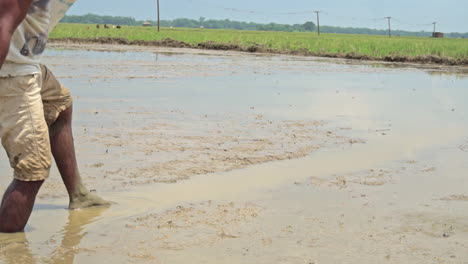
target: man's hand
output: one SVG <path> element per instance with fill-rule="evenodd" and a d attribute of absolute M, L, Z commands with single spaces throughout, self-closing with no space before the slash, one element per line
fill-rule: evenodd
<path fill-rule="evenodd" d="M 13 34 L 16 29 L 26 16 L 30 6 L 33 0 L 0 0 L 0 69 L 1 69 L 9 50 L 11 39 Z"/>

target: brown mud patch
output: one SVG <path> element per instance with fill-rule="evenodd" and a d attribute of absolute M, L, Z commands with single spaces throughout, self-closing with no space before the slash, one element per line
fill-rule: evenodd
<path fill-rule="evenodd" d="M 82 175 L 86 183 L 94 189 L 101 191 L 114 191 L 123 190 L 129 187 L 158 183 L 173 183 L 191 178 L 192 176 L 231 171 L 269 162 L 302 158 L 317 150 L 342 147 L 365 143 L 363 140 L 342 136 L 339 130 L 319 120 L 272 120 L 257 114 L 246 114 L 200 115 L 179 111 L 164 111 L 147 108 L 135 108 L 122 110 L 110 110 L 102 109 L 82 110 L 80 114 L 82 118 L 94 118 L 98 121 L 96 125 L 79 127 L 76 132 L 79 153 L 89 153 L 82 157 Z M 49 179 L 40 195 L 42 197 L 58 197 L 65 196 L 60 178 L 56 174 Z M 105 120 L 118 120 L 107 124 Z"/>
<path fill-rule="evenodd" d="M 441 200 L 446 201 L 468 201 L 468 196 L 464 195 L 452 195 L 442 198 L 441 199 Z"/>
<path fill-rule="evenodd" d="M 163 212 L 147 214 L 136 218 L 130 223 L 126 225 L 127 231 L 134 233 L 143 232 L 148 240 L 143 244 L 151 244 L 151 248 L 158 248 L 170 250 L 181 250 L 201 245 L 211 245 L 227 239 L 235 239 L 241 237 L 250 236 L 253 230 L 242 230 L 241 226 L 245 225 L 257 218 L 263 209 L 259 206 L 251 203 L 242 204 L 228 203 L 216 203 L 211 201 L 208 201 L 197 204 L 193 204 L 181 206 Z"/>
<path fill-rule="evenodd" d="M 468 152 L 468 142 L 465 143 L 459 146 L 459 149 L 464 152 Z"/>
<path fill-rule="evenodd" d="M 296 182 L 295 185 L 301 185 L 317 187 L 323 187 L 343 189 L 348 189 L 353 187 L 353 185 L 360 185 L 366 187 L 381 187 L 388 184 L 398 184 L 400 176 L 408 173 L 413 175 L 419 173 L 429 174 L 435 172 L 436 168 L 411 160 L 412 161 L 405 161 L 395 166 L 386 168 L 374 168 L 362 171 L 358 171 L 353 173 L 339 174 L 335 174 L 325 178 L 313 176 L 308 179 L 304 182 Z"/>
<path fill-rule="evenodd" d="M 422 56 L 393 56 L 375 57 L 354 53 L 338 53 L 316 52 L 312 52 L 306 49 L 292 50 L 283 50 L 270 48 L 260 44 L 252 43 L 248 45 L 242 45 L 230 43 L 221 43 L 210 41 L 194 44 L 192 44 L 168 38 L 161 40 L 150 41 L 136 40 L 132 41 L 124 38 L 100 37 L 87 39 L 77 38 L 71 38 L 49 39 L 53 43 L 59 43 L 96 44 L 126 45 L 139 46 L 164 47 L 175 48 L 186 48 L 212 50 L 232 51 L 236 51 L 254 53 L 280 54 L 287 55 L 309 56 L 331 58 L 368 61 L 379 61 L 397 63 L 437 64 L 441 65 L 460 66 L 468 65 L 468 59 L 460 59 L 430 55 Z"/>
<path fill-rule="evenodd" d="M 404 224 L 401 228 L 400 232 L 407 233 L 420 234 L 434 238 L 447 238 L 458 235 L 463 234 L 468 234 L 468 220 L 466 216 L 442 215 L 434 213 L 418 212 L 406 215 L 404 220 Z"/>

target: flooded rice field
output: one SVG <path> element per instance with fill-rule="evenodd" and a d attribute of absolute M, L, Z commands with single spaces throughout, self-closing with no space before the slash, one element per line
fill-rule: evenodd
<path fill-rule="evenodd" d="M 315 263 L 468 263 L 468 103 L 468 72 L 466 68 L 417 67 L 413 65 L 378 64 L 287 56 L 262 56 L 231 52 L 108 46 L 54 44 L 45 56 L 45 62 L 74 94 L 74 133 L 82 175 L 87 185 L 115 204 L 108 208 L 95 208 L 68 212 L 66 192 L 55 167 L 40 194 L 25 234 L 0 235 L 0 263 Z M 0 153 L 0 188 L 4 190 L 12 177 L 5 154 Z"/>

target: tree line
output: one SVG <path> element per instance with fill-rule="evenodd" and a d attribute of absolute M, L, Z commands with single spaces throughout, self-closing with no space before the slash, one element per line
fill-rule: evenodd
<path fill-rule="evenodd" d="M 316 27 L 313 22 L 307 22 L 303 24 L 296 24 L 292 25 L 272 23 L 266 24 L 250 22 L 233 21 L 228 19 L 221 20 L 209 19 L 202 17 L 197 20 L 184 18 L 180 18 L 172 20 L 161 20 L 161 27 L 194 28 L 200 28 L 200 27 L 212 29 L 225 29 L 248 30 L 276 31 L 299 32 L 315 31 Z M 94 24 L 102 24 L 123 25 L 134 26 L 141 25 L 145 22 L 149 22 L 154 25 L 157 23 L 154 21 L 140 21 L 130 17 L 110 16 L 103 16 L 92 14 L 80 15 L 82 16 L 72 15 L 66 15 L 60 22 L 67 23 Z"/>
<path fill-rule="evenodd" d="M 274 31 L 297 32 L 311 32 L 316 30 L 316 24 L 310 21 L 303 24 L 294 24 L 262 23 L 235 21 L 227 19 L 222 20 L 208 19 L 201 17 L 197 20 L 193 19 L 181 18 L 170 20 L 161 20 L 161 27 L 193 28 L 224 29 L 249 30 Z M 73 15 L 68 15 L 63 18 L 61 22 L 66 23 L 97 24 L 125 25 L 132 26 L 142 25 L 145 21 L 136 20 L 135 18 L 118 16 L 104 16 L 92 14 L 88 14 L 79 16 Z M 326 33 L 349 34 L 383 35 L 387 35 L 388 31 L 384 30 L 364 28 L 340 27 L 332 26 L 320 26 L 321 32 Z M 411 36 L 428 37 L 432 35 L 432 32 L 424 31 L 413 31 L 393 30 L 391 34 L 398 36 Z M 463 38 L 468 38 L 468 33 L 447 33 L 446 37 Z M 154 21 L 147 21 L 154 25 L 157 23 Z"/>

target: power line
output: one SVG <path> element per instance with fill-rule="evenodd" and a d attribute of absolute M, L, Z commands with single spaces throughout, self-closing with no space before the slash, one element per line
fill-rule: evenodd
<path fill-rule="evenodd" d="M 433 23 L 421 24 L 410 23 L 399 20 L 401 19 L 393 18 L 393 20 L 401 24 L 402 24 L 415 27 L 422 27 L 429 26 L 433 25 Z"/>
<path fill-rule="evenodd" d="M 337 19 L 349 20 L 358 21 L 380 21 L 385 19 L 387 18 L 381 18 L 383 17 L 377 18 L 365 18 L 349 16 L 337 15 L 331 14 L 333 13 L 325 12 L 321 12 L 326 15 Z"/>
<path fill-rule="evenodd" d="M 199 0 L 196 1 L 192 0 L 184 0 L 187 2 L 197 2 L 210 7 L 224 10 L 239 13 L 255 14 L 272 15 L 281 15 L 279 16 L 288 15 L 301 15 L 314 13 L 314 10 L 306 10 L 290 12 L 268 12 L 253 10 L 236 8 L 223 6 Z"/>
<path fill-rule="evenodd" d="M 182 0 L 184 1 L 206 6 L 213 8 L 220 9 L 232 12 L 239 13 L 251 14 L 266 15 L 279 15 L 277 16 L 302 15 L 311 14 L 315 13 L 317 17 L 317 31 L 320 36 L 320 13 L 322 13 L 336 18 L 357 21 L 375 21 L 388 20 L 388 33 L 389 37 L 392 37 L 392 22 L 394 21 L 400 24 L 415 27 L 425 27 L 429 26 L 434 25 L 434 29 L 437 22 L 426 24 L 419 24 L 409 23 L 405 22 L 393 17 L 369 18 L 365 18 L 349 16 L 344 16 L 331 14 L 328 12 L 312 10 L 306 10 L 291 12 L 269 12 L 254 10 L 236 8 L 223 6 L 221 5 L 215 4 L 201 0 Z M 158 1 L 158 22 L 159 20 L 159 0 Z"/>

